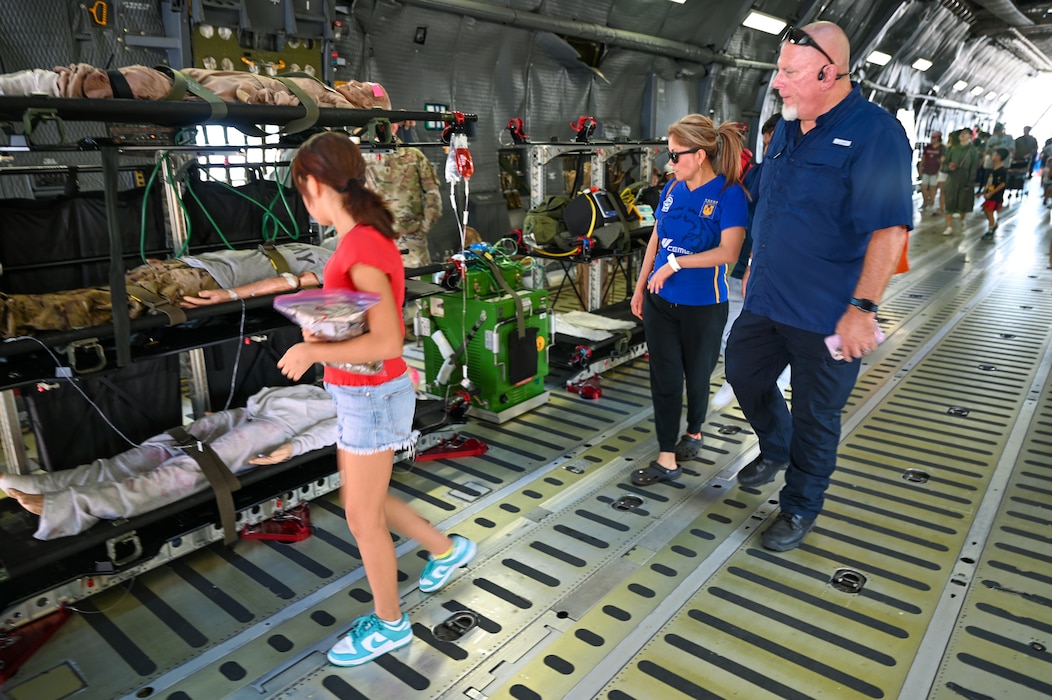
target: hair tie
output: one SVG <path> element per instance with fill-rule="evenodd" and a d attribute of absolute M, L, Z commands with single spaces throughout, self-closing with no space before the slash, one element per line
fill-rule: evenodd
<path fill-rule="evenodd" d="M 365 182 L 364 176 L 360 177 L 354 178 L 349 178 L 345 184 L 340 191 L 343 192 L 349 192 L 352 188 L 352 186 L 364 186 Z"/>

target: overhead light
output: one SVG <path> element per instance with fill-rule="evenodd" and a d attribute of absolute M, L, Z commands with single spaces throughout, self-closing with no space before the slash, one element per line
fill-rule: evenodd
<path fill-rule="evenodd" d="M 670 1 L 679 4 L 685 4 L 686 0 L 672 0 Z"/>
<path fill-rule="evenodd" d="M 869 54 L 866 60 L 868 62 L 883 66 L 890 62 L 891 56 L 880 51 L 875 50 Z"/>
<path fill-rule="evenodd" d="M 742 23 L 743 26 L 761 31 L 773 35 L 780 35 L 787 24 L 788 23 L 778 18 L 753 10 L 749 14 Z"/>
<path fill-rule="evenodd" d="M 967 87 L 968 83 L 963 80 L 958 80 L 953 84 L 952 89 L 955 91 L 960 91 Z"/>
<path fill-rule="evenodd" d="M 917 58 L 912 65 L 912 69 L 913 68 L 919 71 L 923 72 L 927 70 L 932 67 L 933 63 L 929 60 L 924 58 Z"/>
<path fill-rule="evenodd" d="M 989 100 L 994 100 L 998 95 L 995 91 L 989 91 L 984 97 L 984 99 Z"/>
<path fill-rule="evenodd" d="M 977 96 L 983 92 L 985 88 L 981 86 L 976 86 L 969 92 L 973 96 Z"/>
<path fill-rule="evenodd" d="M 931 89 L 932 91 L 933 92 L 938 93 L 940 89 L 940 86 L 938 85 L 933 85 Z"/>

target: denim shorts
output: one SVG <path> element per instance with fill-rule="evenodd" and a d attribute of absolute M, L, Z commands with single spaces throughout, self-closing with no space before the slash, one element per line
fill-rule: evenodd
<path fill-rule="evenodd" d="M 382 384 L 373 386 L 348 386 L 325 383 L 325 387 L 334 399 L 337 418 L 337 448 L 356 454 L 369 454 L 412 447 L 418 434 L 412 427 L 416 399 L 413 385 L 406 374 Z"/>

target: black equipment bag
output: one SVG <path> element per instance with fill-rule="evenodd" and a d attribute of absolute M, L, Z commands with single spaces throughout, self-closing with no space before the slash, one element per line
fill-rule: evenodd
<path fill-rule="evenodd" d="M 584 193 L 576 197 L 567 204 L 563 212 L 563 218 L 570 237 L 575 241 L 580 238 L 590 239 L 594 247 L 600 250 L 627 250 L 630 243 L 629 234 L 622 211 L 623 203 L 603 189 Z"/>
<path fill-rule="evenodd" d="M 105 285 L 109 282 L 110 249 L 104 197 L 100 191 L 38 200 L 0 200 L 0 259 L 3 265 L 3 274 L 0 278 L 0 290 L 9 293 L 34 294 Z M 166 243 L 164 217 L 159 188 L 154 188 L 148 200 L 144 200 L 143 190 L 129 190 L 117 194 L 117 216 L 125 268 L 132 268 L 142 263 L 140 250 L 144 247 L 148 255 L 166 258 L 169 247 Z"/>
<path fill-rule="evenodd" d="M 302 332 L 300 327 L 290 327 L 269 331 L 263 342 L 247 342 L 237 339 L 204 348 L 205 364 L 211 410 L 222 410 L 230 400 L 229 406 L 233 408 L 245 406 L 249 397 L 265 387 L 312 383 L 316 380 L 316 367 L 311 367 L 298 382 L 292 382 L 281 374 L 277 367 L 277 362 L 290 347 L 302 341 Z M 229 398 L 231 394 L 231 377 L 237 363 L 236 374 L 233 380 L 233 397 Z"/>
<path fill-rule="evenodd" d="M 309 215 L 298 193 L 293 189 L 287 187 L 280 190 L 276 181 L 257 179 L 237 187 L 231 187 L 221 183 L 191 181 L 192 195 L 188 193 L 183 197 L 189 220 L 189 249 L 191 253 L 225 247 L 224 239 L 236 248 L 251 247 L 271 238 L 281 242 L 295 238 L 305 240 L 309 233 L 310 221 Z M 261 206 L 269 208 L 274 218 L 269 218 Z"/>
<path fill-rule="evenodd" d="M 169 356 L 140 361 L 111 372 L 81 376 L 76 380 L 83 391 L 101 410 L 111 423 L 136 444 L 173 426 L 182 424 L 178 355 Z M 24 390 L 23 395 L 35 435 L 40 463 L 48 472 L 70 468 L 125 451 L 131 447 L 67 381 L 59 381 L 57 387 L 46 391 Z"/>

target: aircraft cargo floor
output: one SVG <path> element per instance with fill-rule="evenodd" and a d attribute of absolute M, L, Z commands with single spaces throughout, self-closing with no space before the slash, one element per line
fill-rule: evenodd
<path fill-rule="evenodd" d="M 397 540 L 405 606 L 417 633 L 413 644 L 366 666 L 345 670 L 328 665 L 324 656 L 351 619 L 371 609 L 368 587 L 335 493 L 312 504 L 313 536 L 295 545 L 242 540 L 233 548 L 211 545 L 72 606 L 78 611 L 3 689 L 16 700 L 128 697 L 209 700 L 216 698 L 637 698 L 1046 698 L 1052 696 L 1052 380 L 1052 273 L 1048 270 L 1049 214 L 1033 195 L 1008 206 L 995 243 L 982 242 L 977 214 L 967 234 L 942 237 L 943 218 L 926 216 L 911 236 L 912 271 L 893 280 L 879 313 L 889 339 L 869 357 L 845 411 L 839 465 L 816 528 L 799 549 L 779 555 L 760 548 L 757 534 L 776 510 L 780 480 L 759 489 L 738 488 L 733 475 L 757 453 L 754 437 L 736 404 L 708 415 L 703 454 L 677 482 L 636 488 L 627 474 L 653 457 L 655 446 L 645 357 L 604 374 L 602 398 L 592 402 L 553 387 L 549 403 L 501 425 L 473 422 L 458 431 L 490 445 L 483 456 L 396 466 L 395 490 L 443 528 L 476 539 L 480 556 L 437 595 L 424 595 L 414 586 L 424 561 L 414 543 Z"/>

